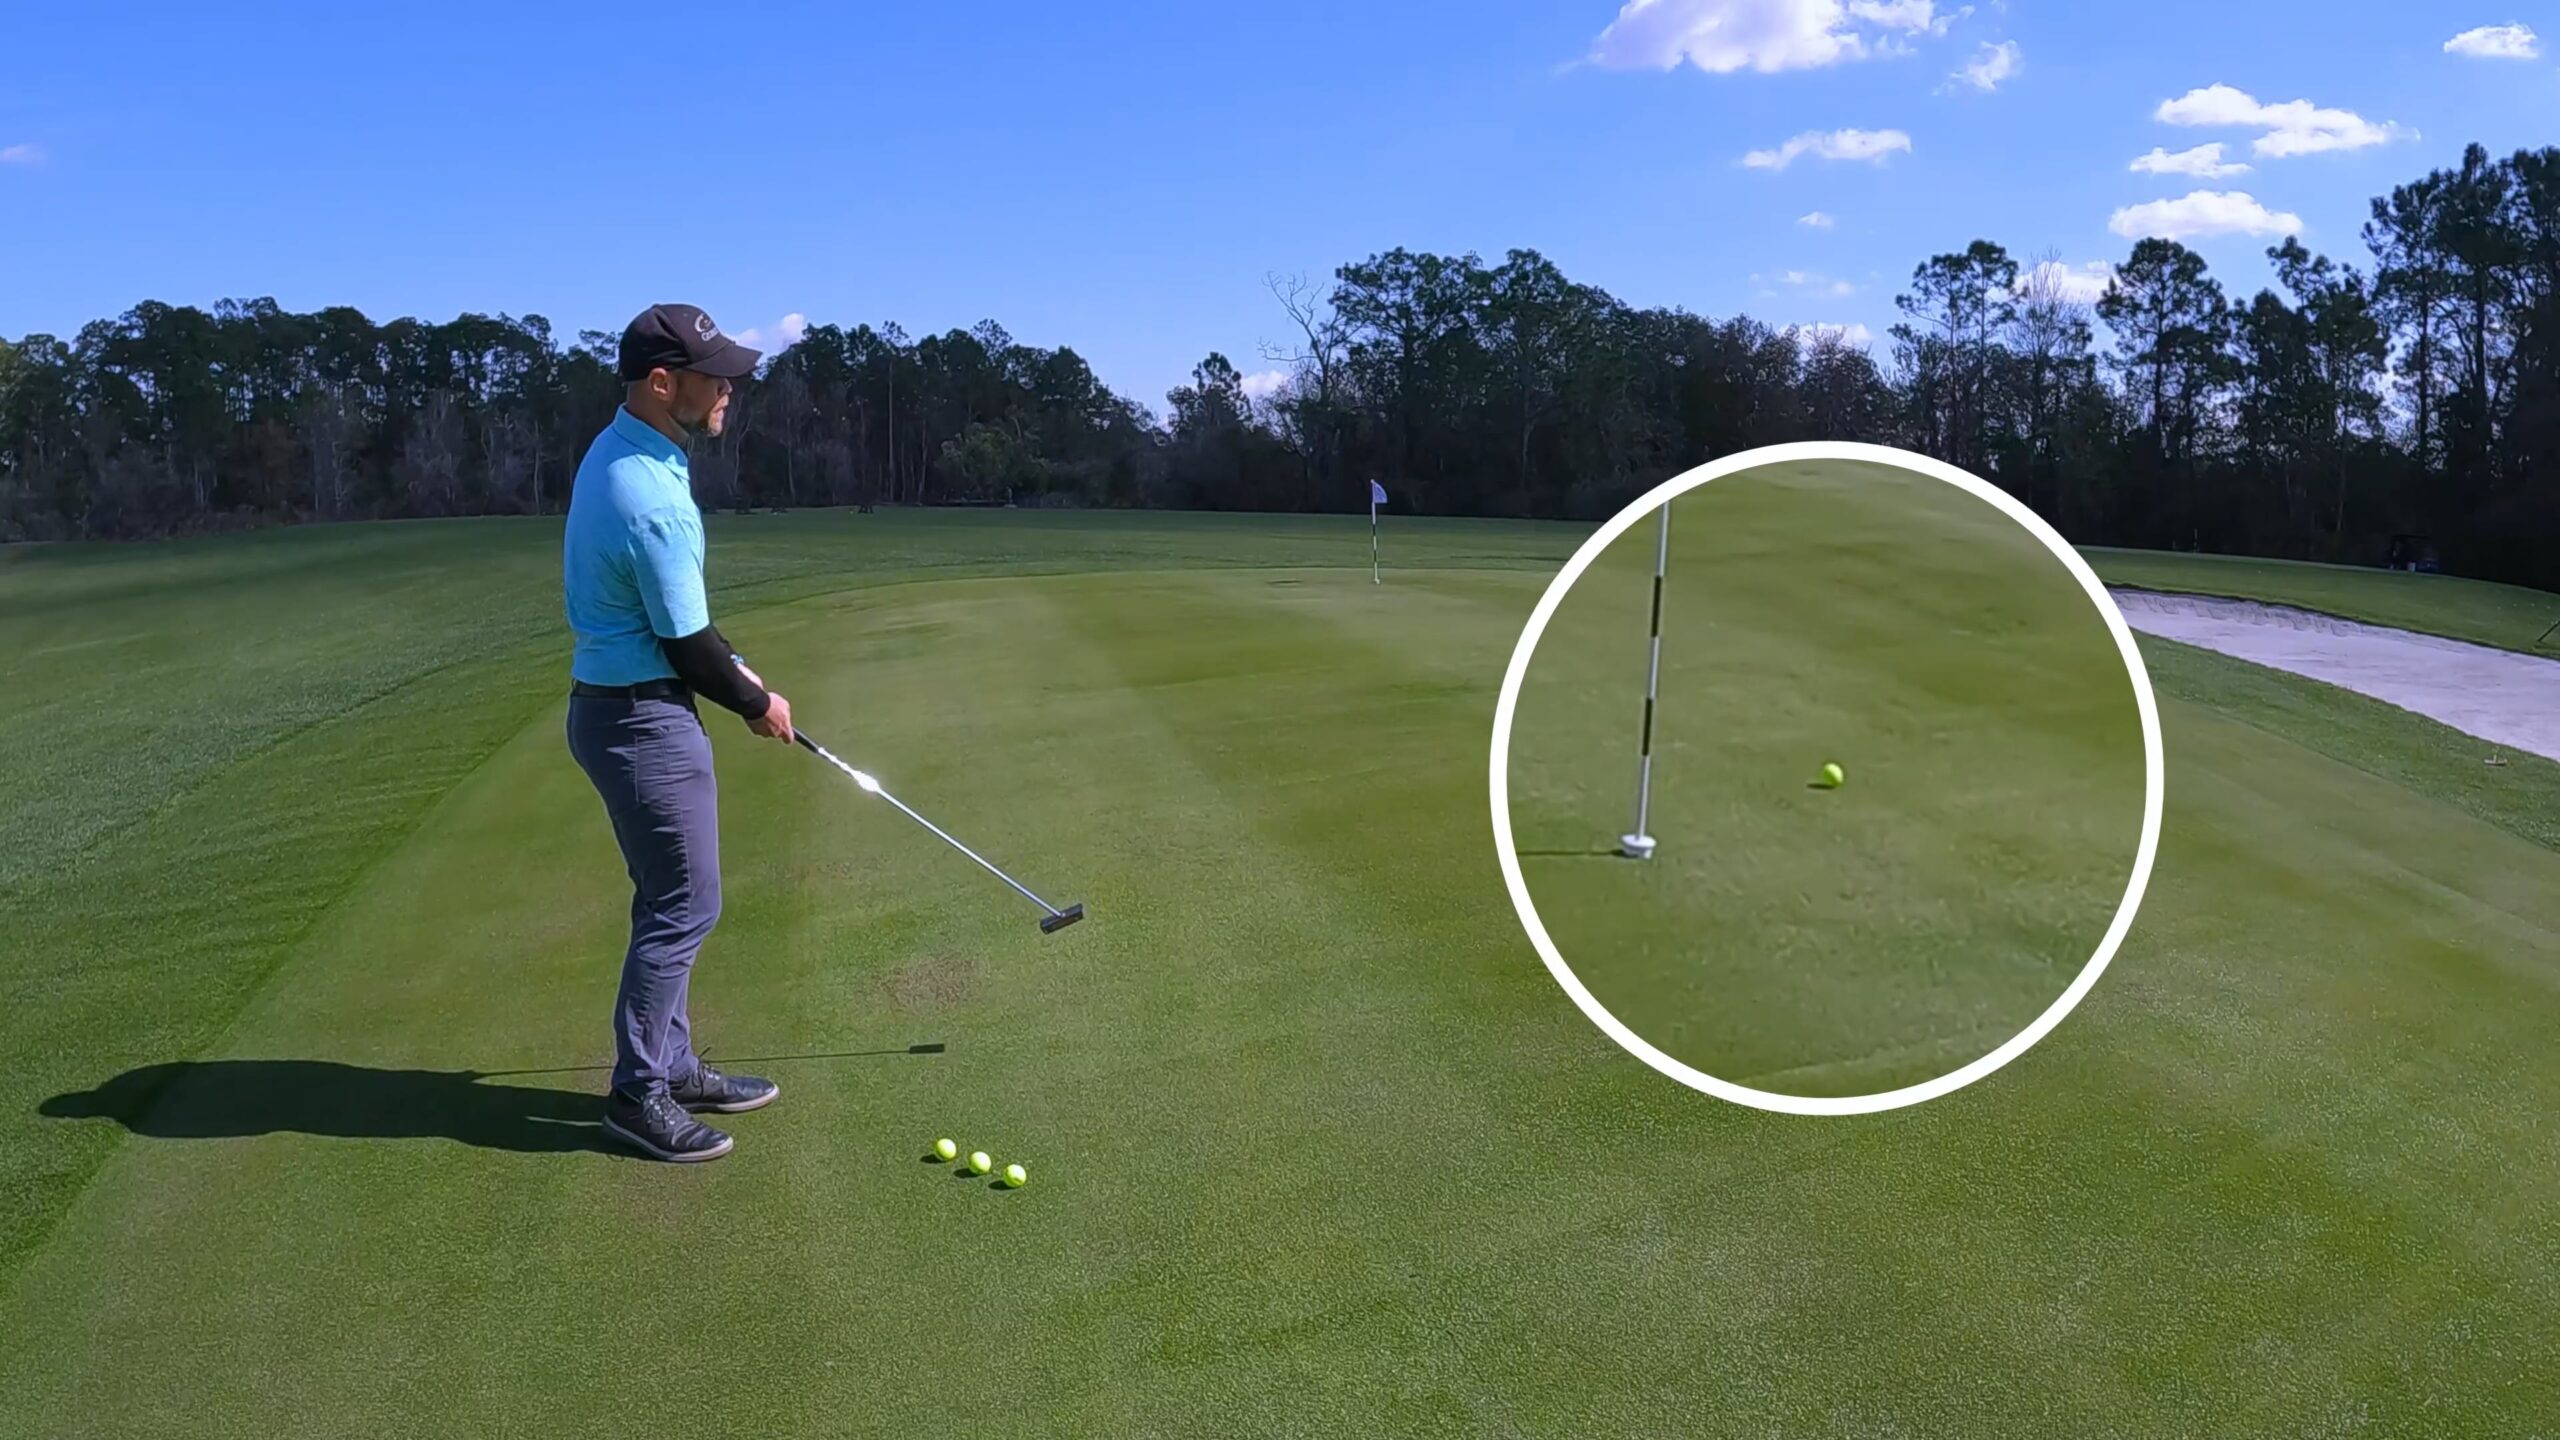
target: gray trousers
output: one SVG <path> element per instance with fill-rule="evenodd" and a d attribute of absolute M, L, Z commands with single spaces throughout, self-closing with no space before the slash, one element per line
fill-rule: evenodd
<path fill-rule="evenodd" d="M 619 700 L 573 695 L 566 725 L 568 746 L 602 798 L 633 885 L 629 938 L 613 1013 L 616 1051 L 611 1085 L 634 1098 L 691 1078 L 697 1065 L 687 1004 L 692 965 L 721 912 L 716 791 L 710 742 L 696 710 L 679 700 Z"/>

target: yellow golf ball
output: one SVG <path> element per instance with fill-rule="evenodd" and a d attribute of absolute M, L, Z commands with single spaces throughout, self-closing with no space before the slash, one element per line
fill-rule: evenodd
<path fill-rule="evenodd" d="M 1004 1182 L 1008 1188 L 1017 1188 L 1027 1183 L 1027 1171 L 1020 1163 L 1007 1165 L 1004 1174 Z"/>
<path fill-rule="evenodd" d="M 986 1151 L 980 1150 L 971 1153 L 968 1161 L 972 1173 L 985 1174 L 993 1167 L 993 1161 Z"/>
<path fill-rule="evenodd" d="M 949 1138 L 941 1138 L 934 1143 L 934 1152 L 941 1160 L 948 1161 L 956 1158 L 958 1151 L 955 1141 Z"/>
<path fill-rule="evenodd" d="M 1825 764 L 1821 771 L 1822 782 L 1826 787 L 1835 788 L 1844 783 L 1845 775 L 1841 766 L 1835 762 Z"/>

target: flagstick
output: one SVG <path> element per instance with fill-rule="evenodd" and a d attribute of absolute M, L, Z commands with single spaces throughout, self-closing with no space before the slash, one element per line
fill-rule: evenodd
<path fill-rule="evenodd" d="M 1378 516 L 1377 505 L 1373 494 L 1371 505 L 1371 512 L 1373 539 L 1373 585 L 1381 583 L 1378 537 Z"/>
<path fill-rule="evenodd" d="M 1661 509 L 1650 624 L 1650 657 L 1640 745 L 1640 760 L 1636 820 L 1633 831 L 1621 839 L 1621 853 L 1631 858 L 1648 859 L 1654 854 L 1657 840 L 1648 833 L 1651 750 L 1661 654 L 1661 625 L 1664 582 L 1667 569 L 1669 509 L 1667 501 Z"/>

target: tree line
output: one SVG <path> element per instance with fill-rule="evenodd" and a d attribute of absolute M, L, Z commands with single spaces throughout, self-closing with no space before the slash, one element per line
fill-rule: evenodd
<path fill-rule="evenodd" d="M 1263 394 L 1225 354 L 1209 354 L 1157 410 L 1110 390 L 1072 349 L 1021 345 L 995 323 L 914 338 L 893 325 L 813 325 L 738 393 L 727 433 L 695 447 L 696 488 L 713 507 L 993 503 L 1275 511 L 1362 510 L 1373 477 L 1406 509 L 1427 514 L 1598 519 L 1660 480 L 1723 453 L 1794 439 L 1854 439 L 1910 447 L 1972 470 L 2020 497 L 2075 542 L 2379 563 L 2401 535 L 2427 536 L 2450 570 L 2560 589 L 2560 313 L 2560 147 L 2495 157 L 2473 144 L 2459 161 L 2371 201 L 2363 268 L 2285 240 L 2268 251 L 2276 284 L 2242 300 L 2178 241 L 2141 239 L 2103 284 L 1983 240 L 1916 266 L 1881 354 L 1829 331 L 1628 305 L 1524 249 L 1495 262 L 1394 249 L 1339 267 L 1327 282 L 1271 278 L 1278 342 L 1250 361 L 1287 377 Z M 201 309 L 150 302 L 79 332 L 0 342 L 0 539 L 137 537 L 280 520 L 558 512 L 585 445 L 618 403 L 611 334 L 589 331 L 564 344 L 541 316 L 375 321 L 350 307 L 295 314 L 261 299 Z"/>

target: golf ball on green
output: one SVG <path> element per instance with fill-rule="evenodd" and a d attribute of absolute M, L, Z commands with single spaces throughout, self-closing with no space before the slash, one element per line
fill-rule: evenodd
<path fill-rule="evenodd" d="M 951 1138 L 941 1138 L 934 1143 L 934 1152 L 941 1160 L 948 1161 L 956 1158 L 958 1152 L 956 1144 Z"/>
<path fill-rule="evenodd" d="M 1027 1183 L 1027 1171 L 1019 1162 L 1007 1166 L 1004 1172 L 1004 1182 L 1008 1188 L 1017 1188 Z"/>
<path fill-rule="evenodd" d="M 1837 787 L 1844 783 L 1845 777 L 1842 767 L 1835 762 L 1828 762 L 1822 767 L 1821 776 L 1823 784 L 1828 787 Z"/>
<path fill-rule="evenodd" d="M 973 1173 L 985 1174 L 993 1167 L 993 1161 L 986 1151 L 981 1150 L 970 1153 L 968 1164 Z"/>

